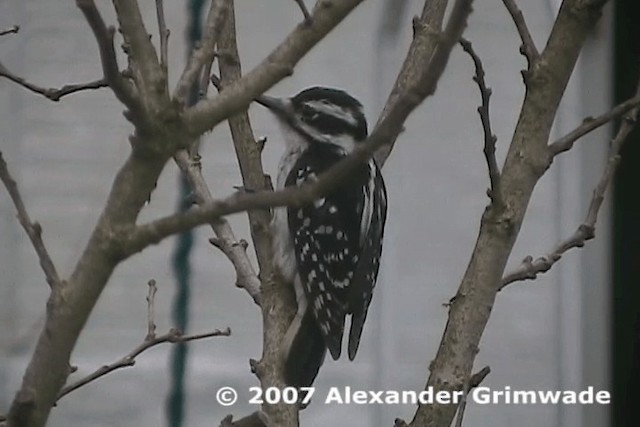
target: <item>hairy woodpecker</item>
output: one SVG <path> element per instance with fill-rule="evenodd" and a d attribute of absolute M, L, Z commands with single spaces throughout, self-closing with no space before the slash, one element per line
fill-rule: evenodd
<path fill-rule="evenodd" d="M 288 384 L 300 387 L 312 384 L 324 359 L 327 347 L 334 361 L 340 357 L 346 316 L 351 315 L 348 351 L 349 359 L 353 360 L 356 354 L 378 274 L 387 209 L 386 190 L 382 176 L 376 162 L 372 159 L 356 168 L 334 192 L 303 207 L 276 208 L 272 224 L 274 236 L 274 263 L 284 278 L 294 286 L 298 307 L 296 315 L 285 336 L 282 347 L 285 364 L 285 378 Z M 342 90 L 323 87 L 311 87 L 290 98 L 280 99 L 262 95 L 257 101 L 271 110 L 279 121 L 287 147 L 278 165 L 277 189 L 316 180 L 318 176 L 351 152 L 358 143 L 362 143 L 367 138 L 367 125 L 361 103 Z"/>

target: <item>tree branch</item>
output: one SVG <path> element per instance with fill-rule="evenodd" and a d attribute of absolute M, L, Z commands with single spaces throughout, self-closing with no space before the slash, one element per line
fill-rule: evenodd
<path fill-rule="evenodd" d="M 155 297 L 157 290 L 156 281 L 152 278 L 148 283 L 148 294 L 146 299 L 147 303 L 147 321 L 148 325 L 147 330 L 147 334 L 145 338 L 145 342 L 151 340 L 155 338 L 156 325 L 154 319 L 154 309 Z"/>
<path fill-rule="evenodd" d="M 261 360 L 255 364 L 255 371 L 264 391 L 270 387 L 281 387 L 285 383 L 282 373 L 281 343 L 296 309 L 291 285 L 280 280 L 274 269 L 273 262 L 272 237 L 270 224 L 272 216 L 269 209 L 248 210 L 250 228 L 262 279 L 263 345 Z M 228 122 L 245 189 L 253 191 L 272 191 L 270 178 L 264 174 L 261 155 L 264 145 L 256 141 L 248 113 L 245 111 L 229 118 Z M 218 83 L 219 91 L 241 78 L 241 68 L 236 37 L 235 14 L 232 7 L 217 47 L 227 54 L 218 58 L 221 79 Z M 298 409 L 294 404 L 276 403 L 263 405 L 262 411 L 257 412 L 258 416 L 242 418 L 230 425 L 241 426 L 254 422 L 258 425 L 284 425 L 295 424 Z M 265 417 L 272 421 L 262 423 Z"/>
<path fill-rule="evenodd" d="M 60 288 L 60 279 L 54 264 L 46 248 L 42 239 L 42 228 L 38 222 L 32 222 L 29 216 L 15 181 L 11 176 L 1 151 L 0 152 L 0 178 L 7 190 L 16 208 L 18 220 L 28 236 L 34 248 L 39 259 L 40 265 L 45 275 L 47 282 L 52 290 Z"/>
<path fill-rule="evenodd" d="M 261 191 L 272 191 L 270 181 L 264 171 L 262 163 L 262 147 L 256 141 L 248 113 L 244 112 L 229 118 L 228 122 L 245 190 L 249 188 L 252 192 Z M 227 86 L 240 79 L 242 73 L 236 37 L 235 14 L 232 0 L 230 11 L 217 46 L 228 54 L 218 58 L 221 79 L 218 90 L 223 91 L 222 86 Z M 249 210 L 248 214 L 252 239 L 261 274 L 267 276 L 272 275 L 272 246 L 270 230 L 271 214 L 269 209 Z"/>
<path fill-rule="evenodd" d="M 229 327 L 222 331 L 218 329 L 207 333 L 191 335 L 184 335 L 180 330 L 172 328 L 169 332 L 157 337 L 155 333 L 156 327 L 154 320 L 154 303 L 157 290 L 156 282 L 153 279 L 148 281 L 149 290 L 146 298 L 147 304 L 147 322 L 148 324 L 146 337 L 142 343 L 126 355 L 117 361 L 99 368 L 92 373 L 73 383 L 64 387 L 58 395 L 57 400 L 74 391 L 116 370 L 127 367 L 134 366 L 136 362 L 136 357 L 148 349 L 163 343 L 172 343 L 172 344 L 204 339 L 217 336 L 230 336 L 231 332 Z"/>
<path fill-rule="evenodd" d="M 180 102 L 185 103 L 190 89 L 196 84 L 198 79 L 204 66 L 212 62 L 216 54 L 215 47 L 228 14 L 232 3 L 228 0 L 212 0 L 203 31 L 203 35 L 201 45 L 192 52 L 175 89 L 173 97 Z"/>
<path fill-rule="evenodd" d="M 503 203 L 501 195 L 500 184 L 500 173 L 495 154 L 497 138 L 492 131 L 490 118 L 489 103 L 492 92 L 486 85 L 484 77 L 485 73 L 481 60 L 474 50 L 470 41 L 463 38 L 459 41 L 465 52 L 467 52 L 474 62 L 475 72 L 473 79 L 477 84 L 481 95 L 481 105 L 478 110 L 483 128 L 484 138 L 484 147 L 483 152 L 487 163 L 490 181 L 490 189 L 488 193 L 491 201 L 500 207 Z"/>
<path fill-rule="evenodd" d="M 163 0 L 156 0 L 156 10 L 158 26 L 159 30 L 160 46 L 160 64 L 162 68 L 164 73 L 167 74 L 168 60 L 168 39 L 170 35 L 170 31 L 166 25 L 164 9 Z"/>
<path fill-rule="evenodd" d="M 186 110 L 183 117 L 190 132 L 198 135 L 209 130 L 226 118 L 238 113 L 247 108 L 249 103 L 276 83 L 292 73 L 294 65 L 314 46 L 352 11 L 356 7 L 364 0 L 318 0 L 312 14 L 312 25 L 299 24 L 275 50 L 271 52 L 263 62 L 242 78 L 229 86 L 215 98 L 202 100 L 192 107 Z"/>
<path fill-rule="evenodd" d="M 459 418 L 456 418 L 456 422 L 461 424 L 462 420 L 462 415 L 465 409 L 467 395 L 469 391 L 479 386 L 489 374 L 490 374 L 491 370 L 489 366 L 485 366 L 479 371 L 470 376 L 467 382 L 463 384 L 462 383 L 453 388 L 453 390 L 464 390 L 463 397 L 458 408 L 458 414 Z M 407 423 L 403 420 L 397 417 L 394 424 L 394 427 L 408 427 Z M 457 423 L 455 427 L 459 427 Z"/>
<path fill-rule="evenodd" d="M 114 371 L 122 368 L 134 366 L 136 361 L 136 357 L 145 351 L 160 344 L 167 343 L 175 344 L 204 339 L 219 336 L 228 336 L 232 333 L 229 327 L 224 330 L 216 330 L 206 333 L 190 335 L 183 335 L 181 331 L 173 329 L 166 333 L 149 340 L 146 340 L 122 358 L 108 365 L 104 365 L 85 377 L 63 388 L 58 395 L 58 400 L 70 393 Z"/>
<path fill-rule="evenodd" d="M 137 0 L 112 0 L 120 27 L 126 46 L 125 50 L 130 61 L 134 65 L 133 76 L 146 107 L 155 112 L 160 111 L 162 107 L 169 104 L 169 97 L 167 83 L 167 77 L 162 68 L 141 16 Z"/>
<path fill-rule="evenodd" d="M 20 26 L 18 25 L 14 25 L 13 27 L 0 30 L 0 36 L 4 36 L 10 34 L 16 34 L 19 32 L 20 28 Z"/>
<path fill-rule="evenodd" d="M 304 0 L 294 0 L 297 4 L 301 11 L 304 17 L 305 21 L 305 22 L 310 23 L 312 19 L 312 18 L 304 2 Z"/>
<path fill-rule="evenodd" d="M 481 217 L 480 228 L 473 252 L 457 292 L 450 305 L 447 323 L 435 358 L 430 365 L 430 371 L 426 386 L 439 390 L 451 390 L 453 385 L 463 382 L 470 373 L 499 288 L 506 264 L 518 235 L 532 194 L 536 184 L 549 167 L 548 139 L 557 110 L 578 57 L 587 36 L 599 18 L 603 2 L 596 4 L 587 4 L 582 0 L 564 0 L 554 24 L 544 50 L 529 73 L 524 101 L 501 173 L 501 187 L 504 204 L 503 209 L 485 209 Z M 435 403 L 430 405 L 420 405 L 412 422 L 412 427 L 450 425 L 455 415 L 456 405 Z"/>
<path fill-rule="evenodd" d="M 228 222 L 221 218 L 215 218 L 208 222 L 216 235 L 216 245 L 227 257 L 233 265 L 237 275 L 236 286 L 245 289 L 250 295 L 256 304 L 260 305 L 260 282 L 246 253 L 246 249 L 240 244 L 235 235 Z M 214 199 L 201 173 L 201 165 L 199 161 L 192 160 L 186 150 L 179 150 L 173 158 L 187 179 L 189 183 L 198 205 L 202 206 L 211 203 Z"/>
<path fill-rule="evenodd" d="M 114 27 L 107 27 L 93 0 L 76 0 L 76 5 L 80 9 L 93 32 L 95 38 L 98 44 L 104 77 L 106 81 L 118 99 L 135 113 L 139 114 L 141 110 L 140 103 L 132 86 L 121 75 L 118 64 L 113 43 L 113 39 L 115 31 Z"/>
<path fill-rule="evenodd" d="M 600 117 L 609 116 L 608 121 L 615 117 L 611 113 L 633 101 L 630 105 L 633 105 L 624 118 L 615 137 L 610 144 L 607 164 L 593 192 L 585 218 L 583 222 L 570 237 L 560 242 L 545 255 L 534 260 L 532 256 L 527 256 L 517 268 L 504 276 L 501 282 L 500 290 L 513 282 L 536 279 L 539 274 L 549 271 L 561 258 L 570 249 L 583 247 L 585 243 L 595 237 L 595 228 L 599 211 L 603 202 L 606 191 L 612 179 L 620 159 L 620 151 L 624 142 L 637 123 L 638 109 L 640 93 L 640 78 L 638 89 L 635 97 L 618 106 L 604 115 L 586 122 L 582 127 L 597 121 L 601 125 L 607 122 L 600 123 Z M 569 135 L 575 135 L 578 130 L 574 130 Z M 563 137 L 560 141 L 564 141 L 567 137 Z M 587 133 L 583 132 L 581 136 Z"/>
<path fill-rule="evenodd" d="M 80 91 L 89 90 L 93 90 L 110 86 L 104 78 L 85 83 L 69 84 L 57 89 L 55 88 L 44 88 L 31 83 L 9 71 L 4 65 L 0 63 L 0 76 L 4 77 L 32 92 L 42 95 L 52 101 L 57 102 L 63 97 Z"/>
<path fill-rule="evenodd" d="M 408 92 L 408 86 L 417 80 L 424 78 L 424 72 L 428 68 L 435 50 L 438 44 L 448 0 L 429 0 L 425 3 L 420 17 L 414 17 L 413 24 L 413 39 L 402 66 L 376 125 L 376 128 L 386 116 L 397 100 Z M 394 135 L 386 145 L 380 148 L 374 157 L 378 165 L 382 168 L 393 148 L 398 135 Z"/>
<path fill-rule="evenodd" d="M 530 71 L 533 65 L 538 58 L 539 54 L 528 28 L 523 14 L 514 0 L 502 0 L 513 20 L 522 42 L 520 52 L 526 57 L 528 64 L 528 70 Z"/>
<path fill-rule="evenodd" d="M 491 371 L 489 366 L 486 366 L 470 377 L 468 383 L 464 384 L 461 388 L 463 392 L 462 398 L 458 407 L 455 423 L 455 427 L 462 427 L 463 419 L 464 414 L 466 407 L 468 392 L 472 389 L 478 387 L 484 379 Z"/>
<path fill-rule="evenodd" d="M 591 132 L 628 112 L 640 104 L 640 96 L 636 96 L 624 102 L 619 104 L 609 111 L 595 118 L 591 117 L 585 118 L 582 124 L 573 130 L 549 145 L 549 150 L 552 156 L 554 157 L 561 153 L 565 152 L 571 149 L 576 141 Z"/>

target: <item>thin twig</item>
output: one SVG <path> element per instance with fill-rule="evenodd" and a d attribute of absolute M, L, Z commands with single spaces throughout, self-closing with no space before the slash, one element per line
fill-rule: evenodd
<path fill-rule="evenodd" d="M 41 225 L 37 222 L 32 222 L 29 216 L 15 181 L 11 176 L 1 151 L 0 152 L 0 178 L 7 189 L 10 196 L 16 208 L 18 219 L 28 236 L 36 252 L 40 262 L 40 265 L 45 275 L 47 282 L 52 290 L 58 289 L 60 283 L 60 279 L 54 264 L 46 248 L 42 239 L 42 230 Z"/>
<path fill-rule="evenodd" d="M 626 113 L 633 108 L 640 105 L 640 96 L 636 96 L 624 102 L 619 104 L 609 111 L 597 117 L 588 117 L 584 119 L 582 124 L 573 130 L 549 145 L 550 154 L 554 157 L 563 152 L 570 150 L 578 139 L 606 124 L 612 120 Z"/>
<path fill-rule="evenodd" d="M 490 366 L 486 366 L 476 373 L 472 375 L 469 381 L 469 390 L 470 390 L 479 386 L 486 377 L 491 371 Z"/>
<path fill-rule="evenodd" d="M 155 338 L 156 325 L 154 319 L 154 307 L 155 297 L 157 290 L 156 280 L 152 279 L 148 281 L 148 294 L 146 299 L 147 303 L 147 317 L 148 323 L 147 334 L 145 338 L 145 342 L 151 340 Z"/>
<path fill-rule="evenodd" d="M 260 305 L 260 282 L 243 245 L 237 239 L 228 221 L 223 218 L 213 218 L 209 223 L 216 236 L 217 247 L 226 255 L 233 265 L 237 275 L 236 286 L 245 289 L 250 295 L 256 304 Z M 180 150 L 175 154 L 174 159 L 189 183 L 196 202 L 201 207 L 213 202 L 213 197 L 201 171 L 201 166 L 199 162 L 191 158 L 186 150 Z"/>
<path fill-rule="evenodd" d="M 18 25 L 14 25 L 13 27 L 1 30 L 0 31 L 0 36 L 2 36 L 10 34 L 16 34 L 19 32 L 20 28 L 20 26 Z"/>
<path fill-rule="evenodd" d="M 207 333 L 190 335 L 183 335 L 182 332 L 176 329 L 171 329 L 168 333 L 161 335 L 149 340 L 146 340 L 129 353 L 120 359 L 108 365 L 104 365 L 85 377 L 67 386 L 63 387 L 58 396 L 58 400 L 70 393 L 116 370 L 127 367 L 134 366 L 136 361 L 136 357 L 148 349 L 163 343 L 181 343 L 213 337 L 220 336 L 228 336 L 232 333 L 229 327 L 224 330 L 216 330 Z"/>
<path fill-rule="evenodd" d="M 562 241 L 554 247 L 545 255 L 534 260 L 532 256 L 527 256 L 516 269 L 508 273 L 502 278 L 500 290 L 512 283 L 518 281 L 533 280 L 540 274 L 549 271 L 561 258 L 563 254 L 574 248 L 582 247 L 589 240 L 595 238 L 595 228 L 599 211 L 603 202 L 606 191 L 612 179 L 620 159 L 620 150 L 626 138 L 636 124 L 639 108 L 637 102 L 634 108 L 629 110 L 623 120 L 615 137 L 611 142 L 609 149 L 608 161 L 598 183 L 594 189 L 590 203 L 584 221 L 570 237 Z M 632 100 L 640 97 L 640 83 L 636 95 Z"/>
<path fill-rule="evenodd" d="M 194 84 L 198 83 L 198 79 L 205 65 L 212 62 L 216 54 L 215 48 L 225 20 L 230 8 L 230 4 L 228 0 L 212 0 L 203 31 L 202 41 L 199 47 L 193 51 L 179 80 L 173 95 L 175 99 L 185 102 L 190 89 Z"/>
<path fill-rule="evenodd" d="M 376 126 L 384 119 L 399 97 L 406 95 L 408 85 L 422 77 L 426 69 L 430 67 L 431 58 L 439 45 L 445 13 L 449 0 L 425 0 L 421 15 L 413 18 L 413 39 L 393 87 L 386 101 L 383 109 L 377 121 Z M 383 167 L 393 148 L 397 139 L 397 135 L 391 138 L 387 143 L 378 150 L 374 157 L 379 166 Z M 397 11 L 399 6 L 394 3 L 392 7 Z"/>
<path fill-rule="evenodd" d="M 306 23 L 309 24 L 312 22 L 312 18 L 304 2 L 304 0 L 294 0 L 298 5 L 304 17 Z"/>
<path fill-rule="evenodd" d="M 167 77 L 160 64 L 156 50 L 152 43 L 141 14 L 138 0 L 112 0 L 119 24 L 119 30 L 123 37 L 127 50 L 127 56 L 133 71 L 133 76 L 138 90 L 145 99 L 145 104 L 160 109 L 167 106 L 169 99 Z"/>
<path fill-rule="evenodd" d="M 80 9 L 93 32 L 95 38 L 98 44 L 104 76 L 106 81 L 118 99 L 128 107 L 135 113 L 140 113 L 141 109 L 140 103 L 136 96 L 133 86 L 123 78 L 120 72 L 113 43 L 115 28 L 111 27 L 107 27 L 93 0 L 76 0 L 76 5 Z"/>
<path fill-rule="evenodd" d="M 86 90 L 93 90 L 110 86 L 104 78 L 85 83 L 69 84 L 57 89 L 55 88 L 45 88 L 31 83 L 9 71 L 5 66 L 0 63 L 0 76 L 4 77 L 27 89 L 32 92 L 42 95 L 52 101 L 57 102 L 63 97 L 67 95 Z"/>
<path fill-rule="evenodd" d="M 460 43 L 464 51 L 467 52 L 474 62 L 475 72 L 473 79 L 477 84 L 481 95 L 481 106 L 477 107 L 483 128 L 484 138 L 484 154 L 488 168 L 490 183 L 489 197 L 498 207 L 503 205 L 500 186 L 500 173 L 495 154 L 497 138 L 493 133 L 491 127 L 489 104 L 492 93 L 491 89 L 487 87 L 484 78 L 485 72 L 480 58 L 473 49 L 471 42 L 461 37 Z"/>
<path fill-rule="evenodd" d="M 479 386 L 484 379 L 491 371 L 489 366 L 486 366 L 476 373 L 472 375 L 467 383 L 463 385 L 462 389 L 463 393 L 461 400 L 459 404 L 456 416 L 455 427 L 462 427 L 463 419 L 466 407 L 467 402 L 468 394 L 470 390 Z"/>
<path fill-rule="evenodd" d="M 163 0 L 156 0 L 156 5 L 157 19 L 159 31 L 160 45 L 160 63 L 165 73 L 167 72 L 168 62 L 168 39 L 171 31 L 167 27 L 165 18 Z"/>
<path fill-rule="evenodd" d="M 262 160 L 262 152 L 264 145 L 257 141 L 255 136 L 247 110 L 229 118 L 228 122 L 243 182 L 243 186 L 254 191 L 272 190 L 270 181 L 264 171 Z M 230 11 L 217 46 L 228 54 L 218 57 L 218 64 L 220 72 L 220 80 L 216 86 L 219 92 L 223 92 L 221 86 L 227 86 L 241 78 L 242 72 L 236 36 L 235 12 L 232 7 Z M 251 235 L 260 271 L 263 277 L 269 277 L 272 272 L 273 263 L 271 231 L 270 231 L 271 213 L 269 209 L 247 211 Z M 214 81 L 213 75 L 211 81 Z"/>
<path fill-rule="evenodd" d="M 520 50 L 527 60 L 528 64 L 528 70 L 531 70 L 534 63 L 539 57 L 539 53 L 532 38 L 522 12 L 519 8 L 514 0 L 502 0 L 512 18 L 522 41 L 522 45 Z"/>

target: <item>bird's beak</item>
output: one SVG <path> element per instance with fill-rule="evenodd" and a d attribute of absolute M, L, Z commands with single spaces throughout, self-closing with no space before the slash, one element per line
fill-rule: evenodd
<path fill-rule="evenodd" d="M 266 95 L 262 95 L 256 98 L 256 102 L 264 106 L 270 110 L 275 114 L 281 116 L 286 116 L 290 108 L 290 102 L 285 99 L 277 98 Z"/>

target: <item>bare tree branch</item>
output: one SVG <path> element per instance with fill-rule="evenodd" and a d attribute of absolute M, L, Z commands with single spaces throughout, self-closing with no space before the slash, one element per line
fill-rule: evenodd
<path fill-rule="evenodd" d="M 229 12 L 230 4 L 230 0 L 212 0 L 203 31 L 202 41 L 199 47 L 194 50 L 190 56 L 187 64 L 179 80 L 173 95 L 174 98 L 183 103 L 185 102 L 190 89 L 196 84 L 204 66 L 212 62 L 216 53 L 215 47 L 219 37 L 225 20 Z"/>
<path fill-rule="evenodd" d="M 469 391 L 479 386 L 489 374 L 491 370 L 489 366 L 485 366 L 479 371 L 470 376 L 468 381 L 464 384 L 460 384 L 453 388 L 453 390 L 461 390 L 465 391 L 463 398 L 460 403 L 458 410 L 458 413 L 464 412 L 464 406 L 466 406 L 466 398 Z M 394 427 L 408 427 L 407 423 L 403 419 L 397 418 L 394 423 Z M 460 416 L 460 420 L 463 418 Z M 458 422 L 458 419 L 455 420 Z"/>
<path fill-rule="evenodd" d="M 595 237 L 595 228 L 599 211 L 603 202 L 606 191 L 612 179 L 620 159 L 620 150 L 629 133 L 633 130 L 637 122 L 640 87 L 640 83 L 635 97 L 620 105 L 604 115 L 585 123 L 586 124 L 596 121 L 601 125 L 607 122 L 600 123 L 600 117 L 609 116 L 608 121 L 616 116 L 610 113 L 634 100 L 633 105 L 624 118 L 615 137 L 610 144 L 607 164 L 594 190 L 584 221 L 571 236 L 557 244 L 545 255 L 534 260 L 532 256 L 527 256 L 516 269 L 508 273 L 502 278 L 500 290 L 513 282 L 536 279 L 539 274 L 549 271 L 561 258 L 570 249 L 583 247 L 585 243 Z M 573 131 L 568 135 L 573 135 L 577 131 Z M 566 140 L 564 136 L 560 141 Z M 583 132 L 581 136 L 587 133 Z"/>
<path fill-rule="evenodd" d="M 0 63 L 0 76 L 4 77 L 27 89 L 32 92 L 42 95 L 52 101 L 57 102 L 63 97 L 80 91 L 89 90 L 93 90 L 110 86 L 104 78 L 85 83 L 69 84 L 57 89 L 55 88 L 45 88 L 31 83 L 9 71 L 4 65 Z"/>
<path fill-rule="evenodd" d="M 523 14 L 514 0 L 502 0 L 505 6 L 512 18 L 514 22 L 521 39 L 522 43 L 520 50 L 527 60 L 528 64 L 528 70 L 530 70 L 534 63 L 538 59 L 539 54 L 528 28 Z"/>
<path fill-rule="evenodd" d="M 32 222 L 29 216 L 15 181 L 11 176 L 1 151 L 0 152 L 0 178 L 7 190 L 16 208 L 18 220 L 28 236 L 34 248 L 39 259 L 40 265 L 45 275 L 47 282 L 52 290 L 58 289 L 60 285 L 61 281 L 54 264 L 46 248 L 42 239 L 42 228 L 38 222 Z"/>
<path fill-rule="evenodd" d="M 483 65 L 479 56 L 475 52 L 470 41 L 463 38 L 459 41 L 465 52 L 467 52 L 474 62 L 475 72 L 473 79 L 477 84 L 481 95 L 482 103 L 478 110 L 483 128 L 484 138 L 484 147 L 483 152 L 487 163 L 490 181 L 490 185 L 489 196 L 493 203 L 500 205 L 503 203 L 501 195 L 500 184 L 500 173 L 495 154 L 497 138 L 492 131 L 490 118 L 489 103 L 492 92 L 486 85 L 484 77 L 485 75 Z"/>
<path fill-rule="evenodd" d="M 269 180 L 264 171 L 261 155 L 263 147 L 256 141 L 249 117 L 248 112 L 244 111 L 243 113 L 230 117 L 228 122 L 245 189 L 249 189 L 253 192 L 272 190 Z M 232 0 L 232 5 L 219 41 L 218 46 L 228 54 L 218 59 L 221 78 L 217 89 L 222 92 L 222 85 L 227 86 L 241 78 L 241 68 L 236 37 L 235 14 Z M 269 209 L 248 211 L 251 234 L 261 274 L 268 276 L 272 274 L 272 246 L 270 230 L 271 213 Z"/>
<path fill-rule="evenodd" d="M 148 322 L 147 334 L 145 338 L 145 342 L 151 340 L 155 338 L 156 325 L 154 319 L 154 308 L 155 296 L 157 292 L 157 287 L 155 279 L 151 279 L 148 283 L 149 291 L 146 299 L 147 303 L 147 324 Z"/>
<path fill-rule="evenodd" d="M 183 116 L 188 129 L 193 134 L 200 134 L 211 129 L 223 120 L 246 109 L 249 103 L 276 83 L 293 72 L 293 67 L 303 56 L 356 7 L 364 0 L 318 0 L 312 14 L 312 24 L 308 25 L 304 23 L 298 25 L 276 49 L 270 53 L 264 61 L 241 79 L 230 85 L 215 98 L 202 100 L 192 107 L 187 109 Z"/>
<path fill-rule="evenodd" d="M 302 13 L 306 22 L 309 23 L 311 22 L 312 18 L 304 2 L 304 0 L 293 0 L 296 2 Z"/>
<path fill-rule="evenodd" d="M 469 391 L 474 388 L 479 386 L 484 379 L 490 372 L 490 366 L 486 366 L 470 377 L 468 382 L 462 386 L 463 395 L 458 407 L 455 422 L 455 427 L 462 427 L 463 420 L 464 414 L 466 408 L 467 398 Z"/>
<path fill-rule="evenodd" d="M 20 28 L 20 26 L 18 25 L 14 25 L 13 27 L 0 30 L 0 36 L 4 36 L 10 34 L 16 34 L 19 32 Z"/>
<path fill-rule="evenodd" d="M 127 367 L 134 366 L 136 362 L 136 357 L 148 349 L 163 343 L 182 343 L 190 341 L 199 340 L 217 336 L 228 336 L 232 333 L 229 327 L 222 331 L 218 329 L 207 333 L 191 335 L 184 335 L 180 330 L 173 328 L 167 333 L 157 337 L 155 333 L 156 327 L 154 319 L 154 303 L 157 290 L 156 281 L 152 279 L 148 281 L 149 290 L 146 298 L 147 304 L 147 333 L 142 343 L 122 358 L 108 365 L 104 365 L 92 373 L 71 384 L 64 387 L 58 395 L 57 400 L 74 391 L 116 370 Z"/>
<path fill-rule="evenodd" d="M 134 366 L 136 361 L 136 357 L 145 351 L 160 344 L 167 343 L 181 343 L 209 338 L 219 336 L 228 336 L 232 333 L 229 327 L 224 330 L 216 330 L 206 333 L 190 335 L 183 335 L 182 332 L 176 329 L 172 329 L 167 333 L 145 341 L 122 358 L 108 365 L 104 365 L 85 377 L 67 386 L 63 387 L 58 396 L 58 400 L 70 393 L 114 371 L 122 368 Z"/>
<path fill-rule="evenodd" d="M 571 149 L 576 141 L 582 137 L 626 113 L 640 104 L 640 96 L 636 96 L 618 105 L 609 111 L 597 117 L 588 117 L 584 119 L 582 124 L 573 130 L 549 145 L 549 150 L 552 156 L 554 157 L 561 153 L 565 152 Z"/>
<path fill-rule="evenodd" d="M 237 275 L 236 286 L 245 289 L 250 295 L 256 304 L 260 305 L 260 282 L 248 257 L 247 258 L 246 250 L 236 237 L 228 222 L 222 218 L 216 218 L 208 222 L 216 235 L 216 245 L 227 257 L 233 265 Z M 201 206 L 211 203 L 214 199 L 201 172 L 201 165 L 198 161 L 192 160 L 186 150 L 180 150 L 173 158 L 187 179 L 194 195 L 196 203 Z"/>
<path fill-rule="evenodd" d="M 157 20 L 159 29 L 160 47 L 160 64 L 165 74 L 167 74 L 168 60 L 168 39 L 170 35 L 170 30 L 167 28 L 166 23 L 164 9 L 163 0 L 156 0 L 156 6 Z"/>
<path fill-rule="evenodd" d="M 169 104 L 169 97 L 167 83 L 167 77 L 163 71 L 156 52 L 142 19 L 137 0 L 112 0 L 114 5 L 121 31 L 125 42 L 127 55 L 134 66 L 133 75 L 137 88 L 142 93 L 147 109 L 158 111 Z"/>
<path fill-rule="evenodd" d="M 259 266 L 262 282 L 263 342 L 262 357 L 252 365 L 252 371 L 256 374 L 264 391 L 270 387 L 281 387 L 285 383 L 282 373 L 281 345 L 284 333 L 288 328 L 296 308 L 291 285 L 280 280 L 273 266 L 272 234 L 270 230 L 271 214 L 270 209 L 247 210 L 251 233 Z M 269 177 L 265 175 L 261 157 L 264 144 L 256 141 L 247 110 L 229 118 L 228 122 L 245 189 L 253 191 L 271 191 L 272 187 Z M 218 58 L 221 80 L 216 83 L 219 91 L 241 78 L 241 68 L 236 37 L 235 13 L 232 7 L 217 47 L 228 54 Z M 295 424 L 298 408 L 280 401 L 270 404 L 264 405 L 261 411 L 232 423 L 229 418 L 230 426 L 256 425 Z M 273 421 L 267 423 L 266 418 Z"/>
<path fill-rule="evenodd" d="M 107 27 L 93 0 L 76 0 L 76 5 L 80 9 L 93 32 L 96 40 L 98 44 L 104 77 L 118 99 L 135 113 L 139 114 L 141 110 L 140 102 L 137 98 L 133 87 L 121 75 L 118 64 L 113 43 L 113 39 L 115 31 L 114 27 Z"/>
<path fill-rule="evenodd" d="M 402 66 L 376 125 L 377 128 L 399 97 L 407 93 L 407 87 L 420 78 L 429 66 L 434 52 L 438 44 L 448 0 L 429 0 L 424 3 L 423 10 L 420 17 L 415 17 L 413 21 L 413 38 L 406 57 Z M 389 140 L 387 144 L 381 147 L 374 157 L 378 165 L 382 167 L 392 150 L 396 140 L 397 135 Z"/>
<path fill-rule="evenodd" d="M 588 3 L 582 0 L 564 0 L 544 49 L 528 76 L 527 87 L 522 107 L 501 173 L 501 187 L 504 204 L 502 209 L 485 209 L 480 220 L 480 228 L 474 249 L 456 294 L 449 307 L 448 320 L 436 355 L 430 365 L 430 371 L 426 386 L 441 390 L 451 390 L 453 384 L 463 382 L 472 369 L 483 333 L 490 317 L 506 264 L 519 233 L 532 193 L 537 183 L 549 166 L 548 140 L 557 110 L 580 52 L 588 35 L 600 16 L 604 1 Z M 420 405 L 411 423 L 412 427 L 450 425 L 457 409 L 455 405 L 434 403 L 427 405 Z"/>

